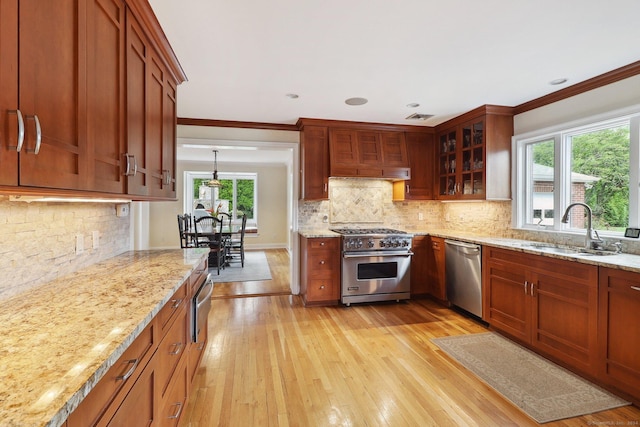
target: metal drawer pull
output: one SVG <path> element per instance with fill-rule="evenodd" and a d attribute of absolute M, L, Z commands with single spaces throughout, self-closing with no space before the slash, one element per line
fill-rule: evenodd
<path fill-rule="evenodd" d="M 322 259 L 319 263 L 320 265 L 324 265 L 325 263 L 324 259 L 323 261 Z"/>
<path fill-rule="evenodd" d="M 631 289 L 638 291 L 640 291 L 640 287 L 635 286 L 631 286 Z"/>
<path fill-rule="evenodd" d="M 180 352 L 182 348 L 183 345 L 180 341 L 179 343 L 175 343 L 171 346 L 176 348 L 175 349 L 175 350 L 171 352 L 169 352 L 169 355 L 178 355 Z"/>
<path fill-rule="evenodd" d="M 325 289 L 325 285 L 324 284 L 320 286 L 319 289 Z"/>
<path fill-rule="evenodd" d="M 180 402 L 175 402 L 173 406 L 177 406 L 177 410 L 174 415 L 169 416 L 168 419 L 177 419 L 180 415 L 182 407 L 182 403 Z"/>
<path fill-rule="evenodd" d="M 138 365 L 139 359 L 135 358 L 137 359 L 132 359 L 125 362 L 128 364 L 132 364 L 131 368 L 125 373 L 123 375 L 119 376 L 116 377 L 116 381 L 126 381 L 133 373 L 137 367 Z"/>
<path fill-rule="evenodd" d="M 320 246 L 324 246 L 325 244 L 325 242 L 320 242 Z"/>
<path fill-rule="evenodd" d="M 8 148 L 16 148 L 16 152 L 20 152 L 23 146 L 25 133 L 25 129 L 24 120 L 21 112 L 18 108 L 17 110 L 8 110 L 8 113 L 15 113 L 17 117 L 18 125 L 18 137 L 16 146 L 11 146 Z"/>

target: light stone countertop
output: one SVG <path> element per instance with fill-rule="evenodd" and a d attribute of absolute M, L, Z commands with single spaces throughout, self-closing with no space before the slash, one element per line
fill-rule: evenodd
<path fill-rule="evenodd" d="M 189 278 L 192 271 L 207 255 L 207 251 L 202 249 L 133 251 L 112 258 L 5 300 L 0 308 L 0 324 L 2 328 L 0 339 L 0 425 L 5 426 L 59 426 L 148 324 L 179 287 Z"/>
<path fill-rule="evenodd" d="M 429 235 L 442 238 L 456 240 L 483 245 L 503 248 L 533 254 L 540 255 L 587 264 L 606 267 L 640 273 L 640 255 L 628 254 L 623 253 L 614 255 L 602 255 L 604 256 L 564 253 L 555 253 L 544 249 L 526 246 L 536 242 L 524 240 L 486 236 L 482 236 L 460 232 L 453 232 L 449 230 L 442 230 L 433 229 L 429 230 L 412 230 L 407 232 L 416 236 L 424 236 Z M 299 230 L 299 234 L 306 238 L 340 237 L 339 234 L 326 229 L 308 230 Z"/>

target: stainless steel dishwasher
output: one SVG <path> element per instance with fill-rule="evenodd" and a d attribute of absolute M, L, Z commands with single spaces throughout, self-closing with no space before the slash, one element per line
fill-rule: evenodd
<path fill-rule="evenodd" d="M 445 271 L 447 295 L 448 300 L 453 304 L 480 318 L 482 317 L 482 285 L 481 262 L 481 246 L 474 244 L 445 239 Z"/>

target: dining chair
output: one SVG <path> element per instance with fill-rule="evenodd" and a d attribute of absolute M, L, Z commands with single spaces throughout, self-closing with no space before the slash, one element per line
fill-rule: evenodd
<path fill-rule="evenodd" d="M 238 262 L 233 255 L 239 255 L 239 261 L 244 268 L 245 253 L 244 246 L 244 241 L 247 219 L 246 213 L 242 217 L 242 223 L 240 233 L 239 232 L 240 237 L 235 239 L 232 237 L 228 243 L 228 250 L 230 257 L 229 262 Z"/>
<path fill-rule="evenodd" d="M 227 248 L 222 238 L 222 223 L 219 219 L 212 216 L 197 218 L 194 222 L 194 233 L 197 246 L 210 248 L 209 257 L 209 266 L 216 265 L 218 276 L 220 273 L 220 267 L 224 268 L 226 264 Z"/>
<path fill-rule="evenodd" d="M 232 217 L 229 213 L 223 212 L 218 212 L 217 217 L 222 223 L 221 226 L 222 230 L 226 229 L 231 230 L 231 225 Z M 230 240 L 230 235 L 225 233 L 222 237 L 223 240 L 227 246 Z"/>
<path fill-rule="evenodd" d="M 191 218 L 189 214 L 179 215 L 178 213 L 177 218 L 180 241 L 180 247 L 184 249 L 185 248 L 190 248 L 194 247 L 193 240 L 189 235 L 191 227 Z"/>

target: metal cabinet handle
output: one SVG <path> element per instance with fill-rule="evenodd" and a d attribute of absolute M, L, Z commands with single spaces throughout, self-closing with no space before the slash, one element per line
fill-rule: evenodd
<path fill-rule="evenodd" d="M 528 284 L 528 281 L 525 281 L 524 284 L 524 292 L 526 296 L 528 294 L 528 290 L 527 290 L 529 282 Z"/>
<path fill-rule="evenodd" d="M 137 161 L 135 155 L 134 155 L 126 153 L 124 155 L 126 163 L 126 168 L 124 174 L 124 176 L 136 176 L 138 167 L 137 166 Z M 131 159 L 133 159 L 133 173 L 131 170 Z"/>
<path fill-rule="evenodd" d="M 319 263 L 320 265 L 324 265 L 325 263 L 324 259 L 323 261 L 322 259 Z"/>
<path fill-rule="evenodd" d="M 35 123 L 36 131 L 36 141 L 35 148 L 31 149 L 27 147 L 25 151 L 30 152 L 36 155 L 38 154 L 41 146 L 42 136 L 42 131 L 39 119 L 37 115 L 32 115 L 34 116 L 25 116 L 28 118 L 33 118 Z"/>
<path fill-rule="evenodd" d="M 328 183 L 325 182 L 323 187 L 323 191 L 325 194 L 328 190 Z"/>
<path fill-rule="evenodd" d="M 320 242 L 320 246 L 324 246 L 325 244 L 325 242 Z"/>
<path fill-rule="evenodd" d="M 139 359 L 135 359 L 127 360 L 126 363 L 128 364 L 132 364 L 131 368 L 125 373 L 122 375 L 116 377 L 116 381 L 120 380 L 122 381 L 126 381 L 133 373 L 137 367 L 138 365 Z"/>
<path fill-rule="evenodd" d="M 324 284 L 320 286 L 319 289 L 325 289 L 325 285 Z"/>
<path fill-rule="evenodd" d="M 170 301 L 173 303 L 172 308 L 175 309 L 179 307 L 182 301 L 182 299 L 174 299 Z"/>
<path fill-rule="evenodd" d="M 640 291 L 640 287 L 635 286 L 631 286 L 631 290 L 632 289 L 636 291 Z"/>
<path fill-rule="evenodd" d="M 15 113 L 17 117 L 18 127 L 17 143 L 16 146 L 9 146 L 9 148 L 15 148 L 18 153 L 20 152 L 23 146 L 25 133 L 25 127 L 23 115 L 19 109 L 15 110 L 9 110 L 8 113 Z"/>
<path fill-rule="evenodd" d="M 533 298 L 534 294 L 535 284 L 533 281 L 531 284 L 530 290 L 530 294 Z"/>
<path fill-rule="evenodd" d="M 409 184 L 406 184 L 405 186 L 405 190 L 406 194 L 409 194 L 410 192 L 410 188 Z"/>
<path fill-rule="evenodd" d="M 175 350 L 171 352 L 169 352 L 169 355 L 178 355 L 180 352 L 183 346 L 183 343 L 179 342 L 180 343 L 176 343 L 172 344 L 172 347 L 175 347 Z"/>
<path fill-rule="evenodd" d="M 168 419 L 177 419 L 180 415 L 182 407 L 182 403 L 180 402 L 175 402 L 173 406 L 177 406 L 177 410 L 174 414 L 174 415 L 169 416 Z"/>

